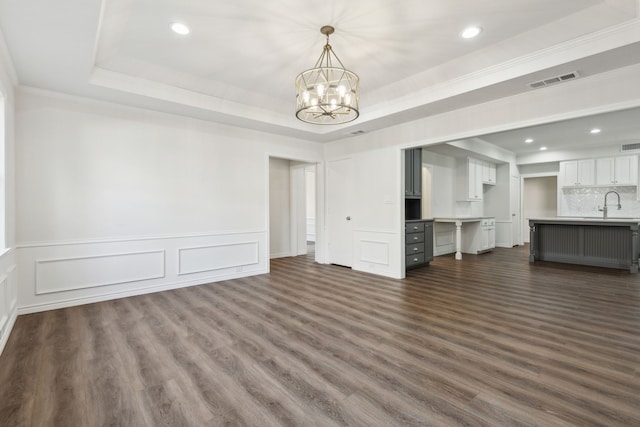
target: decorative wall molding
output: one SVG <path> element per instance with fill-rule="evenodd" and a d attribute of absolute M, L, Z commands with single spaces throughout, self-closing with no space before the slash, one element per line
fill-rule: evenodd
<path fill-rule="evenodd" d="M 206 233 L 186 233 L 170 235 L 133 236 L 127 237 L 119 237 L 104 239 L 94 239 L 72 240 L 44 242 L 20 243 L 16 245 L 16 249 L 35 248 L 54 246 L 79 245 L 87 245 L 107 243 L 115 243 L 136 242 L 154 240 L 201 238 L 223 236 L 228 236 L 266 233 L 266 229 L 254 229 L 241 231 L 237 230 Z"/>
<path fill-rule="evenodd" d="M 358 229 L 354 231 L 354 255 L 352 269 L 398 279 L 402 277 L 402 270 L 401 263 L 402 253 L 390 249 L 400 245 L 401 236 L 399 232 L 391 233 L 386 230 L 370 230 Z"/>
<path fill-rule="evenodd" d="M 10 304 L 8 296 L 9 292 L 7 284 L 7 275 L 2 275 L 0 278 L 0 327 L 0 333 L 2 333 L 5 327 L 8 322 L 10 311 Z"/>
<path fill-rule="evenodd" d="M 1 354 L 9 338 L 17 317 L 17 296 L 16 269 L 13 263 L 13 257 L 8 254 L 12 251 L 7 251 L 0 256 L 0 347 L 0 354 Z"/>
<path fill-rule="evenodd" d="M 96 241 L 66 242 L 18 246 L 16 257 L 18 262 L 15 276 L 21 281 L 17 287 L 17 313 L 23 314 L 172 289 L 261 274 L 268 273 L 267 233 L 249 230 L 245 232 L 227 232 L 170 236 L 163 238 L 152 236 L 147 239 L 133 238 Z"/>
<path fill-rule="evenodd" d="M 128 283 L 161 278 L 165 277 L 165 250 L 157 250 L 156 251 L 136 252 L 109 254 L 42 260 L 35 260 L 35 291 L 36 295 L 69 291 L 74 290 Z"/>
<path fill-rule="evenodd" d="M 251 241 L 253 242 L 235 243 L 183 248 L 178 248 L 178 275 L 184 275 L 254 265 L 258 264 L 259 256 L 258 251 L 259 241 Z"/>
<path fill-rule="evenodd" d="M 360 261 L 373 263 L 388 266 L 389 264 L 389 243 L 384 241 L 362 240 L 360 242 L 361 247 L 360 256 Z"/>

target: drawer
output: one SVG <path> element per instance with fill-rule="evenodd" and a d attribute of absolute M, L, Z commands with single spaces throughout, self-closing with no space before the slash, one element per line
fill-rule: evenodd
<path fill-rule="evenodd" d="M 491 226 L 495 225 L 495 219 L 493 218 L 486 218 L 482 220 L 482 226 Z"/>
<path fill-rule="evenodd" d="M 424 223 L 422 222 L 417 222 L 413 223 L 405 223 L 405 229 L 406 233 L 415 233 L 424 232 Z"/>
<path fill-rule="evenodd" d="M 405 255 L 409 256 L 409 255 L 413 254 L 422 253 L 424 252 L 425 247 L 424 243 L 419 243 L 415 244 L 410 244 L 406 245 L 406 250 Z"/>
<path fill-rule="evenodd" d="M 424 242 L 425 238 L 425 236 L 424 232 L 420 233 L 415 233 L 407 234 L 406 237 L 405 241 L 406 245 L 410 245 L 412 244 Z"/>
<path fill-rule="evenodd" d="M 424 264 L 425 260 L 424 253 L 419 253 L 421 254 L 407 255 L 406 258 L 406 267 L 408 268 L 412 266 L 417 265 Z"/>

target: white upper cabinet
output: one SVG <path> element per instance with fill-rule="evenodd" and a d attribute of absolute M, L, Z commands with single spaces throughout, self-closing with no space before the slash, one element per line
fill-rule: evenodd
<path fill-rule="evenodd" d="M 495 185 L 496 183 L 496 165 L 491 163 L 485 162 L 483 162 L 483 172 L 482 181 L 484 184 Z"/>
<path fill-rule="evenodd" d="M 637 185 L 638 175 L 638 163 L 637 156 L 621 156 L 619 157 L 610 157 L 597 159 L 596 164 L 596 185 Z"/>
<path fill-rule="evenodd" d="M 584 160 L 579 160 L 560 162 L 560 173 L 562 185 L 566 187 L 585 186 L 591 186 L 595 185 L 595 163 L 594 159 L 586 159 Z"/>
<path fill-rule="evenodd" d="M 482 201 L 483 197 L 483 162 L 473 158 L 467 158 L 466 161 L 460 161 L 458 164 L 457 184 L 458 188 L 458 200 L 473 201 Z"/>

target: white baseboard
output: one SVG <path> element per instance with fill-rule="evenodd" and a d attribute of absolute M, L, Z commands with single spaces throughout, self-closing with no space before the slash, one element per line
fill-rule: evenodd
<path fill-rule="evenodd" d="M 83 298 L 74 298 L 56 302 L 29 305 L 20 307 L 17 311 L 17 314 L 21 315 L 87 304 L 153 293 L 175 289 L 201 285 L 256 275 L 269 273 L 265 268 L 260 270 L 248 271 L 232 274 L 201 279 L 193 281 L 183 281 L 144 288 L 139 288 L 134 290 L 117 292 L 104 294 Z"/>
<path fill-rule="evenodd" d="M 270 259 L 273 259 L 287 257 L 294 256 L 290 253 L 292 252 L 286 252 L 282 253 L 278 253 L 272 254 L 270 255 Z"/>

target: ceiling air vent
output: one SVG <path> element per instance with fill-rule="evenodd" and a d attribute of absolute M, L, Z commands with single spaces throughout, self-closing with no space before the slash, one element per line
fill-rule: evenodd
<path fill-rule="evenodd" d="M 620 150 L 621 152 L 636 151 L 640 151 L 640 143 L 631 143 L 627 144 L 623 144 L 620 146 Z"/>
<path fill-rule="evenodd" d="M 548 86 L 560 83 L 578 78 L 580 76 L 578 72 L 574 71 L 575 72 L 568 73 L 561 75 L 552 77 L 542 80 L 534 82 L 528 84 L 529 87 L 534 88 L 539 88 Z"/>

